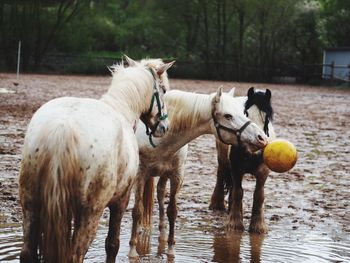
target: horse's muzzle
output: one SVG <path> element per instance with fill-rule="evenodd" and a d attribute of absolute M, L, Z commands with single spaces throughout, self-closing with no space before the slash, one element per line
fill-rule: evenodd
<path fill-rule="evenodd" d="M 260 135 L 258 135 L 256 139 L 257 143 L 257 146 L 260 148 L 264 148 L 268 143 L 268 141 L 266 137 L 264 135 L 264 137 Z"/>
<path fill-rule="evenodd" d="M 156 137 L 160 137 L 164 136 L 167 131 L 168 131 L 169 127 L 169 123 L 167 119 L 165 120 L 163 120 L 159 122 L 156 129 L 153 133 L 153 136 Z"/>

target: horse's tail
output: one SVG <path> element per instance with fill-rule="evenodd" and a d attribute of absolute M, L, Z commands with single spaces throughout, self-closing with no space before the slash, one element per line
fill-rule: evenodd
<path fill-rule="evenodd" d="M 38 228 L 39 251 L 40 257 L 46 262 L 70 262 L 72 259 L 72 247 L 71 226 L 72 218 L 76 217 L 77 213 L 77 203 L 79 196 L 79 182 L 81 178 L 82 172 L 79 164 L 77 151 L 78 139 L 71 126 L 66 123 L 60 123 L 52 128 L 43 136 L 37 149 L 38 157 L 38 193 L 40 210 L 39 229 Z"/>
<path fill-rule="evenodd" d="M 220 142 L 220 141 L 216 140 L 217 155 L 218 161 L 218 165 L 217 174 L 218 180 L 222 182 L 223 188 L 222 190 L 226 191 L 225 192 L 225 193 L 230 192 L 233 186 L 231 170 L 231 166 L 229 158 L 230 147 L 227 145 Z"/>
<path fill-rule="evenodd" d="M 152 221 L 152 217 L 154 206 L 154 177 L 150 176 L 149 176 L 145 183 L 143 197 L 143 204 L 144 210 L 143 215 L 141 221 L 142 225 L 147 228 L 150 228 Z"/>

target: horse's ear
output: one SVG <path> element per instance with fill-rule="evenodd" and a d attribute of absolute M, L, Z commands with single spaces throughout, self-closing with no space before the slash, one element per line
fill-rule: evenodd
<path fill-rule="evenodd" d="M 157 74 L 160 76 L 161 75 L 171 67 L 175 62 L 175 61 L 175 60 L 168 63 L 166 63 L 162 65 L 158 68 L 157 69 Z"/>
<path fill-rule="evenodd" d="M 252 97 L 253 96 L 255 92 L 254 87 L 252 87 L 248 90 L 247 94 L 248 98 Z"/>
<path fill-rule="evenodd" d="M 223 92 L 223 86 L 222 85 L 220 86 L 219 87 L 215 96 L 215 98 L 214 98 L 216 103 L 218 103 L 219 102 Z"/>
<path fill-rule="evenodd" d="M 229 94 L 230 96 L 234 97 L 235 93 L 235 87 L 234 87 L 228 92 L 228 96 Z"/>
<path fill-rule="evenodd" d="M 270 100 L 272 95 L 271 91 L 268 89 L 266 89 L 265 96 L 266 96 L 268 100 Z"/>
<path fill-rule="evenodd" d="M 137 62 L 126 55 L 124 53 L 124 56 L 127 62 L 130 67 L 136 66 Z"/>
<path fill-rule="evenodd" d="M 217 110 L 218 110 L 218 106 L 220 102 L 220 99 L 222 95 L 223 91 L 223 86 L 220 86 L 217 91 L 213 99 L 212 100 L 211 104 L 212 106 L 212 115 L 214 116 Z"/>

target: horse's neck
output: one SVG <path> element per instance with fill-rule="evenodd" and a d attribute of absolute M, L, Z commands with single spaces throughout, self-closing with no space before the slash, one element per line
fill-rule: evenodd
<path fill-rule="evenodd" d="M 211 133 L 211 124 L 212 120 L 211 111 L 211 106 L 212 96 L 204 94 L 197 94 L 186 92 L 172 91 L 167 93 L 165 98 L 170 120 L 170 128 L 166 135 L 160 139 L 157 147 L 153 149 L 155 155 L 161 156 L 165 158 L 174 154 L 182 147 L 199 136 L 204 134 Z"/>
<path fill-rule="evenodd" d="M 106 103 L 116 111 L 122 114 L 128 121 L 132 126 L 136 123 L 140 117 L 141 114 L 147 110 L 150 104 L 152 88 L 148 88 L 153 85 L 152 80 L 147 78 L 142 81 L 137 82 L 137 75 L 134 79 L 123 79 L 113 78 L 111 85 L 106 93 L 102 96 L 100 100 Z"/>
<path fill-rule="evenodd" d="M 111 107 L 117 112 L 122 114 L 127 120 L 130 124 L 132 124 L 136 122 L 140 115 L 138 112 L 133 111 L 129 104 L 125 101 L 121 101 L 115 100 L 115 98 L 110 94 L 106 93 L 101 97 L 101 101 L 105 102 L 107 104 Z"/>

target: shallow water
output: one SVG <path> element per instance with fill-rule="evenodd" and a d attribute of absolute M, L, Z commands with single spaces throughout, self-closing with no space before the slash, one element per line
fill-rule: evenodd
<path fill-rule="evenodd" d="M 273 103 L 275 111 L 274 126 L 279 137 L 287 139 L 294 143 L 298 150 L 299 160 L 291 172 L 282 174 L 271 173 L 265 186 L 265 220 L 270 230 L 267 235 L 251 235 L 246 232 L 226 234 L 223 230 L 225 223 L 225 214 L 208 211 L 211 193 L 214 187 L 217 163 L 216 158 L 215 142 L 212 136 L 202 136 L 191 142 L 186 166 L 185 177 L 178 201 L 179 210 L 175 234 L 177 242 L 175 249 L 175 258 L 167 258 L 165 243 L 159 247 L 156 214 L 152 233 L 140 249 L 142 256 L 137 262 L 308 262 L 350 262 L 350 182 L 349 178 L 350 164 L 349 160 L 350 116 L 350 89 L 332 89 L 317 87 L 257 84 L 259 88 L 270 88 L 273 92 Z M 110 79 L 102 77 L 23 75 L 19 86 L 13 87 L 14 75 L 0 74 L 0 86 L 17 92 L 13 94 L 1 94 L 5 98 L 0 101 L 0 262 L 17 262 L 21 245 L 22 231 L 19 224 L 2 224 L 22 221 L 18 195 L 18 180 L 20 159 L 25 131 L 30 118 L 37 108 L 48 100 L 60 96 L 99 97 L 109 85 Z M 213 93 L 221 83 L 227 88 L 237 85 L 236 94 L 244 95 L 252 83 L 225 83 L 208 81 L 172 80 L 172 89 Z M 107 231 L 106 217 L 103 217 L 95 240 L 87 253 L 85 262 L 105 262 L 104 241 Z M 131 225 L 131 204 L 123 220 L 120 249 L 117 262 L 130 262 L 127 256 Z M 245 176 L 243 184 L 244 192 L 243 206 L 245 228 L 249 225 L 255 181 L 251 176 Z"/>
<path fill-rule="evenodd" d="M 194 224 L 192 220 L 178 220 L 176 235 L 175 257 L 168 257 L 166 253 L 166 244 L 158 242 L 156 227 L 153 227 L 153 233 L 143 236 L 144 240 L 138 248 L 142 255 L 139 260 L 130 261 L 127 257 L 130 225 L 130 219 L 128 215 L 123 222 L 123 227 L 121 237 L 121 247 L 118 255 L 117 262 L 350 262 L 350 240 L 349 236 L 332 233 L 332 230 L 325 232 L 317 230 L 303 229 L 288 231 L 286 227 L 279 225 L 272 227 L 267 235 L 250 234 L 246 232 L 240 233 L 235 232 L 227 233 L 219 228 L 208 225 L 209 221 L 214 220 L 212 215 L 208 215 L 208 219 L 199 219 Z M 0 228 L 0 262 L 18 262 L 22 235 L 21 227 L 17 224 L 5 225 Z M 85 262 L 105 262 L 104 241 L 108 230 L 105 218 L 100 224 L 97 235 L 86 256 Z"/>

